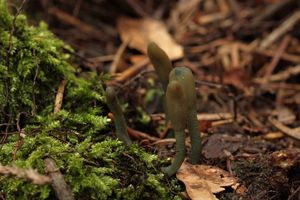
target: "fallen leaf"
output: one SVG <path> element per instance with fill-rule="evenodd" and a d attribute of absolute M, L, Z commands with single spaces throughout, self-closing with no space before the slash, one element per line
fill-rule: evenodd
<path fill-rule="evenodd" d="M 238 150 L 242 145 L 245 140 L 244 138 L 240 137 L 236 137 L 230 136 L 226 134 L 214 134 L 209 137 L 207 142 L 206 143 L 203 148 L 203 151 L 204 157 L 210 159 L 214 159 L 218 158 L 219 159 L 226 158 L 229 156 L 224 152 L 226 151 L 232 153 L 232 154 Z"/>
<path fill-rule="evenodd" d="M 277 166 L 283 169 L 288 169 L 294 166 L 298 163 L 300 163 L 300 149 L 298 148 L 291 148 L 293 149 L 288 149 L 284 150 L 276 151 L 271 154 L 271 161 L 274 166 Z"/>
<path fill-rule="evenodd" d="M 238 68 L 237 69 L 233 69 L 228 71 L 224 73 L 224 79 L 223 77 L 224 84 L 227 84 L 232 85 L 236 87 L 241 90 L 244 90 L 249 86 L 250 80 L 249 74 L 244 70 L 246 69 Z"/>
<path fill-rule="evenodd" d="M 231 186 L 235 190 L 239 184 L 236 178 L 232 176 L 226 171 L 214 166 L 206 165 L 192 165 L 185 161 L 182 165 L 178 171 L 176 175 L 179 180 L 180 180 L 185 184 L 187 192 L 189 196 L 192 200 L 218 200 L 214 194 L 225 190 L 225 187 Z"/>
<path fill-rule="evenodd" d="M 153 41 L 165 51 L 171 60 L 179 59 L 179 58 L 183 57 L 183 47 L 177 44 L 168 32 L 165 24 L 158 20 L 152 19 L 153 18 L 135 19 L 122 17 L 117 20 L 117 28 L 122 40 L 125 41 L 129 40 L 128 46 L 132 48 L 136 49 L 146 54 L 147 52 L 147 47 L 148 43 Z"/>

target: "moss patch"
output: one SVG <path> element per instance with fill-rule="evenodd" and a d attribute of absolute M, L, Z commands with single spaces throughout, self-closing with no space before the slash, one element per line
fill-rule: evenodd
<path fill-rule="evenodd" d="M 90 73 L 84 79 L 78 76 L 80 69 L 73 66 L 69 63 L 71 48 L 58 39 L 48 30 L 46 24 L 42 23 L 37 27 L 29 26 L 25 15 L 14 16 L 9 14 L 5 0 L 0 0 L 0 130 L 3 136 L 1 140 L 0 162 L 4 165 L 16 165 L 23 168 L 33 168 L 44 174 L 44 158 L 49 157 L 55 160 L 67 183 L 71 187 L 76 199 L 179 199 L 177 195 L 180 189 L 175 180 L 171 181 L 167 179 L 157 169 L 160 164 L 156 156 L 147 152 L 136 145 L 126 147 L 119 141 L 108 137 L 107 119 L 102 109 L 104 102 L 103 82 L 108 76 Z M 24 180 L 13 177 L 0 176 L 0 194 L 8 199 L 54 199 L 55 195 L 50 185 L 38 186 Z M 67 82 L 61 111 L 55 114 L 53 112 L 55 98 L 58 86 L 63 79 Z M 20 136 L 19 131 L 25 134 L 25 138 Z"/>

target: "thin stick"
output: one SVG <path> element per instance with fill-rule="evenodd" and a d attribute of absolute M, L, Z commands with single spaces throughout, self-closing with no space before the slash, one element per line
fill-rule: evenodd
<path fill-rule="evenodd" d="M 147 139 L 152 142 L 155 142 L 160 140 L 160 138 L 154 137 L 147 134 L 143 132 L 136 130 L 133 129 L 129 127 L 127 127 L 128 134 L 132 137 L 136 139 Z"/>
<path fill-rule="evenodd" d="M 50 183 L 51 181 L 51 179 L 47 176 L 39 174 L 36 170 L 30 169 L 24 169 L 14 166 L 4 166 L 0 164 L 0 174 L 8 176 L 14 176 L 19 178 L 23 178 L 27 180 L 28 180 L 34 184 L 40 185 L 44 185 Z"/>
<path fill-rule="evenodd" d="M 102 31 L 97 30 L 92 26 L 85 23 L 73 16 L 59 9 L 54 7 L 50 7 L 48 10 L 48 12 L 56 17 L 60 20 L 64 22 L 72 25 L 77 28 L 82 32 L 90 35 L 96 38 L 100 38 L 103 39 L 104 35 Z"/>
<path fill-rule="evenodd" d="M 72 192 L 70 188 L 66 183 L 63 176 L 59 170 L 54 160 L 50 158 L 46 158 L 44 161 L 46 173 L 47 172 L 51 178 L 52 182 L 51 184 L 56 194 L 56 197 L 60 200 L 74 200 L 74 198 Z"/>
<path fill-rule="evenodd" d="M 268 78 L 268 82 L 277 82 L 286 80 L 292 76 L 296 76 L 296 75 L 300 74 L 300 65 L 295 65 L 297 66 L 290 67 L 283 71 L 276 74 L 274 74 L 269 77 Z M 262 83 L 263 81 L 263 79 L 262 78 L 258 78 L 253 80 L 257 83 Z"/>
<path fill-rule="evenodd" d="M 264 81 L 262 82 L 267 82 L 268 79 L 274 70 L 280 60 L 282 55 L 287 47 L 291 39 L 292 38 L 288 35 L 286 36 L 285 36 L 277 50 L 276 53 L 272 59 L 272 60 L 269 65 L 267 65 L 263 79 Z"/>
<path fill-rule="evenodd" d="M 278 1 L 278 3 L 268 5 L 265 10 L 262 11 L 260 15 L 259 13 L 252 21 L 251 26 L 257 26 L 264 20 L 268 18 L 275 13 L 285 6 L 289 4 L 295 0 L 280 0 L 282 1 Z"/>
<path fill-rule="evenodd" d="M 54 112 L 55 113 L 59 112 L 61 109 L 63 97 L 66 84 L 66 81 L 64 80 L 62 80 L 58 88 L 58 89 L 55 101 Z"/>
<path fill-rule="evenodd" d="M 238 45 L 241 50 L 247 52 L 247 53 L 252 52 L 260 54 L 265 56 L 272 57 L 276 54 L 276 51 L 269 49 L 264 49 L 257 47 L 251 47 L 250 45 L 239 42 Z M 300 61 L 300 56 L 290 54 L 286 53 L 283 53 L 281 57 L 281 59 L 291 62 L 296 63 L 298 64 Z"/>
<path fill-rule="evenodd" d="M 270 123 L 271 123 L 278 129 L 287 135 L 298 140 L 300 140 L 300 132 L 298 128 L 293 129 L 286 126 L 284 124 L 277 120 L 270 118 L 269 119 Z"/>
<path fill-rule="evenodd" d="M 122 56 L 127 46 L 131 39 L 130 37 L 128 38 L 126 38 L 126 40 L 122 42 L 122 43 L 118 49 L 115 56 L 110 68 L 110 72 L 111 74 L 115 74 L 117 70 L 117 68 L 121 59 Z"/>
<path fill-rule="evenodd" d="M 292 29 L 295 24 L 300 20 L 300 11 L 297 11 L 293 13 L 289 18 L 282 22 L 280 26 L 278 27 L 267 36 L 261 43 L 260 47 L 263 48 L 267 48 L 276 41 L 280 37 L 291 29 Z"/>
<path fill-rule="evenodd" d="M 133 76 L 139 72 L 145 65 L 149 64 L 149 59 L 147 58 L 144 59 L 134 65 L 123 71 L 120 75 L 121 76 L 116 77 L 115 80 L 115 81 L 119 82 L 122 82 Z"/>

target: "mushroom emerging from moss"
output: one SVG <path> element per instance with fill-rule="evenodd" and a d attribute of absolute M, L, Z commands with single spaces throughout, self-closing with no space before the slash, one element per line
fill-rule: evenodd
<path fill-rule="evenodd" d="M 196 93 L 195 86 L 194 77 L 190 69 L 189 69 L 185 67 L 175 67 L 170 73 L 170 81 L 177 80 L 181 86 L 183 90 L 186 95 L 186 99 L 187 103 L 184 105 L 187 105 L 188 112 L 187 121 L 187 126 L 191 140 L 191 144 L 190 163 L 194 164 L 198 163 L 200 159 L 201 149 L 201 139 L 199 133 L 200 133 L 198 124 L 196 106 Z"/>
<path fill-rule="evenodd" d="M 118 138 L 119 139 L 127 145 L 133 144 L 129 136 L 128 135 L 126 122 L 120 105 L 115 91 L 113 87 L 107 87 L 106 90 L 106 101 L 109 108 L 112 113 L 113 113 L 114 117 L 115 124 L 116 134 Z"/>
<path fill-rule="evenodd" d="M 184 130 L 186 126 L 187 116 L 187 103 L 185 94 L 181 85 L 178 80 L 173 80 L 168 84 L 166 94 L 166 100 L 169 117 L 172 127 L 174 128 L 176 141 L 176 153 L 175 158 L 171 165 L 162 169 L 164 173 L 165 173 L 169 176 L 171 176 L 177 172 L 185 158 L 185 135 Z"/>

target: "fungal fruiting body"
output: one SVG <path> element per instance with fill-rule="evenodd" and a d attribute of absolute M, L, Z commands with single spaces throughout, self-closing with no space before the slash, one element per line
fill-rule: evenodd
<path fill-rule="evenodd" d="M 115 91 L 113 87 L 107 87 L 106 90 L 106 101 L 108 106 L 110 110 L 113 114 L 115 123 L 115 126 L 117 138 L 123 142 L 127 145 L 133 144 L 129 136 L 128 135 L 126 122 L 120 105 Z"/>
<path fill-rule="evenodd" d="M 148 45 L 147 52 L 151 62 L 155 70 L 162 85 L 163 90 L 165 93 L 169 82 L 169 74 L 173 67 L 171 61 L 165 51 L 160 48 L 156 43 L 152 42 L 151 41 Z M 164 94 L 163 99 L 163 108 L 165 112 L 166 120 L 167 123 L 168 121 L 168 115 L 165 96 Z"/>
<path fill-rule="evenodd" d="M 195 86 L 194 77 L 190 69 L 189 69 L 185 67 L 175 67 L 170 73 L 170 81 L 175 80 L 177 80 L 182 87 L 186 97 L 188 114 L 187 115 L 187 128 L 188 128 L 191 141 L 190 163 L 194 164 L 198 163 L 200 159 L 201 149 L 201 143 L 200 132 L 198 124 L 196 106 L 196 91 Z"/>
<path fill-rule="evenodd" d="M 174 80 L 169 83 L 167 87 L 166 96 L 166 100 L 169 117 L 169 119 L 173 128 L 175 132 L 176 144 L 176 154 L 174 159 L 171 165 L 162 169 L 164 173 L 165 173 L 169 176 L 171 176 L 177 172 L 185 158 L 185 137 L 184 130 L 186 126 L 187 117 L 187 113 L 186 98 L 181 85 L 178 81 Z"/>
<path fill-rule="evenodd" d="M 164 91 L 166 91 L 167 86 L 169 82 L 169 74 L 172 69 L 172 64 L 169 58 L 165 52 L 155 43 L 154 42 L 150 42 L 148 45 L 147 52 L 151 62 L 152 63 L 157 74 L 162 84 Z"/>

